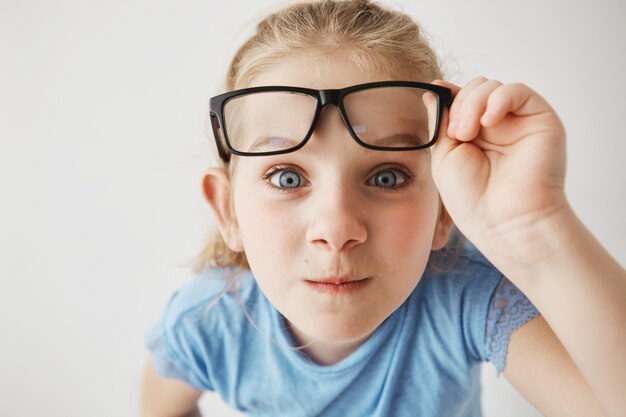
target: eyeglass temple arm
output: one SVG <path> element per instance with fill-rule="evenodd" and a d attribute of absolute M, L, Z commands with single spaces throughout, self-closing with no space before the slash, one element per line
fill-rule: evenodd
<path fill-rule="evenodd" d="M 229 163 L 231 157 L 230 153 L 224 148 L 222 140 L 222 136 L 219 131 L 221 131 L 218 118 L 215 113 L 210 113 L 211 126 L 212 128 L 215 141 L 219 156 L 225 163 Z"/>

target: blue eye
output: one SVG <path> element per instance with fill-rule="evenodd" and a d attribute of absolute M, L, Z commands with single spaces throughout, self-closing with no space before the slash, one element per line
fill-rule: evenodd
<path fill-rule="evenodd" d="M 275 186 L 279 188 L 287 189 L 291 189 L 296 188 L 300 186 L 302 182 L 302 178 L 297 172 L 289 170 L 281 170 L 274 173 L 270 175 L 270 182 Z"/>
<path fill-rule="evenodd" d="M 396 170 L 389 169 L 385 169 L 380 171 L 373 176 L 368 180 L 368 184 L 383 188 L 393 188 L 403 184 L 406 182 L 406 175 Z"/>

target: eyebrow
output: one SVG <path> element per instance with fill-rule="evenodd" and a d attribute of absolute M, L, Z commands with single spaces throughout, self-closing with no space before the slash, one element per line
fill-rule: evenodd
<path fill-rule="evenodd" d="M 374 140 L 372 144 L 376 146 L 386 146 L 391 147 L 406 146 L 408 147 L 421 145 L 424 143 L 418 139 L 415 135 L 409 134 L 398 134 Z"/>
<path fill-rule="evenodd" d="M 297 146 L 301 141 L 295 141 L 290 139 L 269 136 L 256 139 L 250 148 L 248 148 L 247 152 L 268 152 L 290 148 Z M 308 153 L 309 150 L 304 147 L 298 150 L 303 150 Z M 276 142 L 280 142 L 280 146 L 277 146 Z"/>
<path fill-rule="evenodd" d="M 290 139 L 267 136 L 256 139 L 250 148 L 248 148 L 247 152 L 268 152 L 290 148 L 297 146 L 302 141 L 295 141 Z M 378 139 L 372 144 L 376 146 L 382 146 L 395 147 L 404 146 L 409 147 L 421 145 L 424 143 L 415 137 L 417 136 L 409 134 L 397 134 Z M 297 150 L 298 152 L 310 154 L 310 148 L 305 146 Z M 280 140 L 280 146 L 277 146 L 276 143 L 271 143 L 277 141 L 276 139 Z"/>

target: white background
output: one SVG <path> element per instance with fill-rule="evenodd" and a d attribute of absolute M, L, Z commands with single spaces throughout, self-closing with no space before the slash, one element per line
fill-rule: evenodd
<path fill-rule="evenodd" d="M 157 317 L 171 292 L 191 276 L 186 265 L 199 247 L 213 219 L 200 193 L 201 170 L 210 165 L 208 150 L 212 140 L 205 130 L 207 99 L 219 91 L 227 61 L 255 22 L 278 3 L 253 1 L 71 0 L 0 0 L 0 279 L 0 416 L 138 416 L 139 378 L 144 359 L 143 332 Z M 626 5 L 617 0 L 438 1 L 387 2 L 408 12 L 424 25 L 444 61 L 449 80 L 462 84 L 479 74 L 506 82 L 523 81 L 544 95 L 559 113 L 568 131 L 568 175 L 566 187 L 573 208 L 598 238 L 621 263 L 626 264 L 626 178 L 624 164 L 626 145 L 624 133 L 626 85 Z M 486 416 L 530 416 L 539 415 L 501 378 L 497 380 L 491 364 L 484 371 Z M 214 395 L 204 396 L 201 405 L 205 415 L 231 415 Z"/>

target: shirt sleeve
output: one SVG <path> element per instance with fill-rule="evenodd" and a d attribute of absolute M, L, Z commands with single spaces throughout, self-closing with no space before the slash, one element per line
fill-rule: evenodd
<path fill-rule="evenodd" d="M 218 301 L 221 297 L 226 284 L 214 272 L 213 276 L 204 275 L 195 278 L 184 285 L 171 296 L 159 320 L 143 334 L 145 344 L 152 354 L 155 371 L 161 376 L 181 380 L 198 391 L 214 391 L 212 361 L 215 355 L 218 332 L 215 328 L 216 317 L 219 313 Z"/>
<path fill-rule="evenodd" d="M 510 337 L 514 331 L 539 313 L 535 307 L 517 287 L 512 283 L 468 240 L 461 255 L 448 270 L 453 272 L 448 280 L 454 291 L 458 293 L 460 315 L 462 323 L 463 345 L 469 361 L 476 363 L 487 361 L 493 363 L 499 376 L 504 369 Z M 455 315 L 456 307 L 452 305 L 445 307 Z"/>
<path fill-rule="evenodd" d="M 180 380 L 197 390 L 202 391 L 209 389 L 194 377 L 190 371 L 190 366 L 175 352 L 166 346 L 167 342 L 163 342 L 166 337 L 163 333 L 163 323 L 159 321 L 146 331 L 144 337 L 144 342 L 151 353 L 154 367 L 156 372 L 163 377 Z"/>
<path fill-rule="evenodd" d="M 492 296 L 487 314 L 486 337 L 486 351 L 487 359 L 495 365 L 498 377 L 503 371 L 506 364 L 506 358 L 510 338 L 513 332 L 531 319 L 539 315 L 539 311 L 535 307 L 518 288 L 505 277 L 503 276 L 497 286 Z"/>

